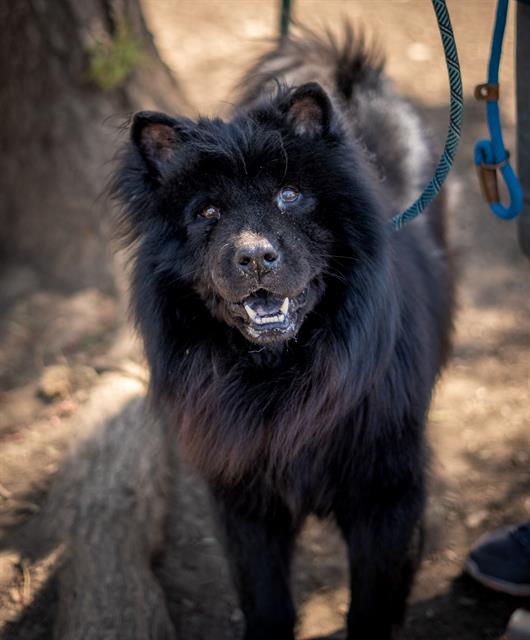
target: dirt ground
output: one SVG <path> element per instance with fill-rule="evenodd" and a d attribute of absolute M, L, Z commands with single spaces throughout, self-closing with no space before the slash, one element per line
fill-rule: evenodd
<path fill-rule="evenodd" d="M 526 603 L 488 592 L 462 575 L 462 566 L 470 545 L 486 531 L 530 517 L 530 332 L 530 283 L 528 263 L 518 251 L 515 224 L 494 219 L 481 199 L 472 162 L 473 143 L 485 133 L 483 107 L 472 100 L 473 86 L 484 80 L 495 3 L 491 0 L 448 1 L 459 46 L 466 102 L 464 135 L 451 181 L 451 237 L 460 274 L 454 356 L 437 389 L 428 424 L 433 454 L 426 557 L 417 579 L 403 635 L 404 640 L 499 640 L 512 610 Z M 0 286 L 2 301 L 0 364 L 0 534 L 6 534 L 0 546 L 0 627 L 3 637 L 24 640 L 49 638 L 53 605 L 43 594 L 54 555 L 34 563 L 16 547 L 17 531 L 40 510 L 49 483 L 72 441 L 82 430 L 76 417 L 95 385 L 104 385 L 116 375 L 141 379 L 146 373 L 130 359 L 130 338 L 117 328 L 124 309 L 94 289 L 72 295 L 37 290 L 33 273 L 23 270 L 7 274 Z M 163 57 L 182 81 L 198 111 L 209 114 L 227 110 L 231 90 L 244 66 L 264 47 L 277 28 L 277 1 L 143 0 L 147 18 Z M 425 0 L 295 0 L 296 17 L 304 24 L 337 26 L 345 15 L 363 23 L 369 33 L 375 32 L 388 54 L 388 70 L 400 90 L 416 102 L 441 149 L 447 124 L 448 86 L 431 4 Z M 182 552 L 181 637 L 190 640 L 235 638 L 241 623 L 199 482 L 189 474 L 182 483 L 183 522 L 189 525 L 177 542 Z M 311 520 L 303 533 L 294 576 L 300 616 L 299 638 L 327 637 L 341 630 L 348 600 L 345 550 L 332 525 Z M 507 146 L 514 150 L 513 20 L 511 14 L 501 72 L 502 108 Z"/>

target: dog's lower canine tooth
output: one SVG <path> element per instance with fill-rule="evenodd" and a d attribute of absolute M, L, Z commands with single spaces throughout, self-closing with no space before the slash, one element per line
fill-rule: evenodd
<path fill-rule="evenodd" d="M 251 320 L 255 320 L 257 315 L 256 313 L 248 304 L 244 304 L 244 307 L 248 315 Z"/>
<path fill-rule="evenodd" d="M 286 297 L 283 302 L 281 306 L 280 310 L 282 313 L 283 314 L 287 314 L 289 306 L 289 299 L 290 298 Z"/>

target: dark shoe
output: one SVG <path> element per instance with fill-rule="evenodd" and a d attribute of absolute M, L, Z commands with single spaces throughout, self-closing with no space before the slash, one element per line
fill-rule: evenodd
<path fill-rule="evenodd" d="M 512 615 L 509 622 L 506 634 L 506 640 L 530 640 L 530 612 L 521 609 L 517 609 Z"/>
<path fill-rule="evenodd" d="M 518 527 L 501 529 L 482 538 L 477 545 L 470 553 L 466 565 L 466 571 L 475 579 L 486 587 L 514 596 L 530 596 L 530 521 Z"/>

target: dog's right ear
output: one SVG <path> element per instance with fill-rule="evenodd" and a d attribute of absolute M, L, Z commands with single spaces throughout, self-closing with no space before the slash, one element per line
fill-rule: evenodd
<path fill-rule="evenodd" d="M 166 114 L 148 111 L 143 111 L 135 114 L 131 129 L 131 138 L 133 143 L 139 150 L 150 169 L 162 176 L 166 174 L 169 168 L 178 148 L 182 141 L 177 129 L 178 121 Z"/>
<path fill-rule="evenodd" d="M 329 97 L 322 87 L 317 82 L 310 82 L 300 86 L 295 89 L 290 98 L 287 110 L 287 117 L 288 121 L 294 129 L 297 135 L 312 137 L 317 137 L 323 135 L 329 130 L 332 119 L 333 108 Z"/>

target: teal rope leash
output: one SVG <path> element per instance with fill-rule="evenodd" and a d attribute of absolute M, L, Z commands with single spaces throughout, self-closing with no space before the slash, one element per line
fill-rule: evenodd
<path fill-rule="evenodd" d="M 475 147 L 474 159 L 478 172 L 483 194 L 491 209 L 496 216 L 503 219 L 511 219 L 518 215 L 523 206 L 523 194 L 518 178 L 509 162 L 509 154 L 504 146 L 498 101 L 499 93 L 498 75 L 508 6 L 508 0 L 499 0 L 497 10 L 488 69 L 488 83 L 478 85 L 475 90 L 475 98 L 486 101 L 487 120 L 491 140 L 479 140 Z M 501 204 L 499 194 L 497 179 L 497 169 L 501 172 L 510 195 L 510 203 L 508 208 Z"/>
<path fill-rule="evenodd" d="M 417 200 L 403 212 L 393 217 L 391 222 L 397 231 L 411 221 L 423 211 L 438 194 L 453 164 L 461 133 L 463 112 L 463 100 L 461 76 L 455 40 L 445 0 L 431 0 L 437 19 L 447 65 L 450 87 L 450 118 L 445 147 L 433 177 Z"/>

